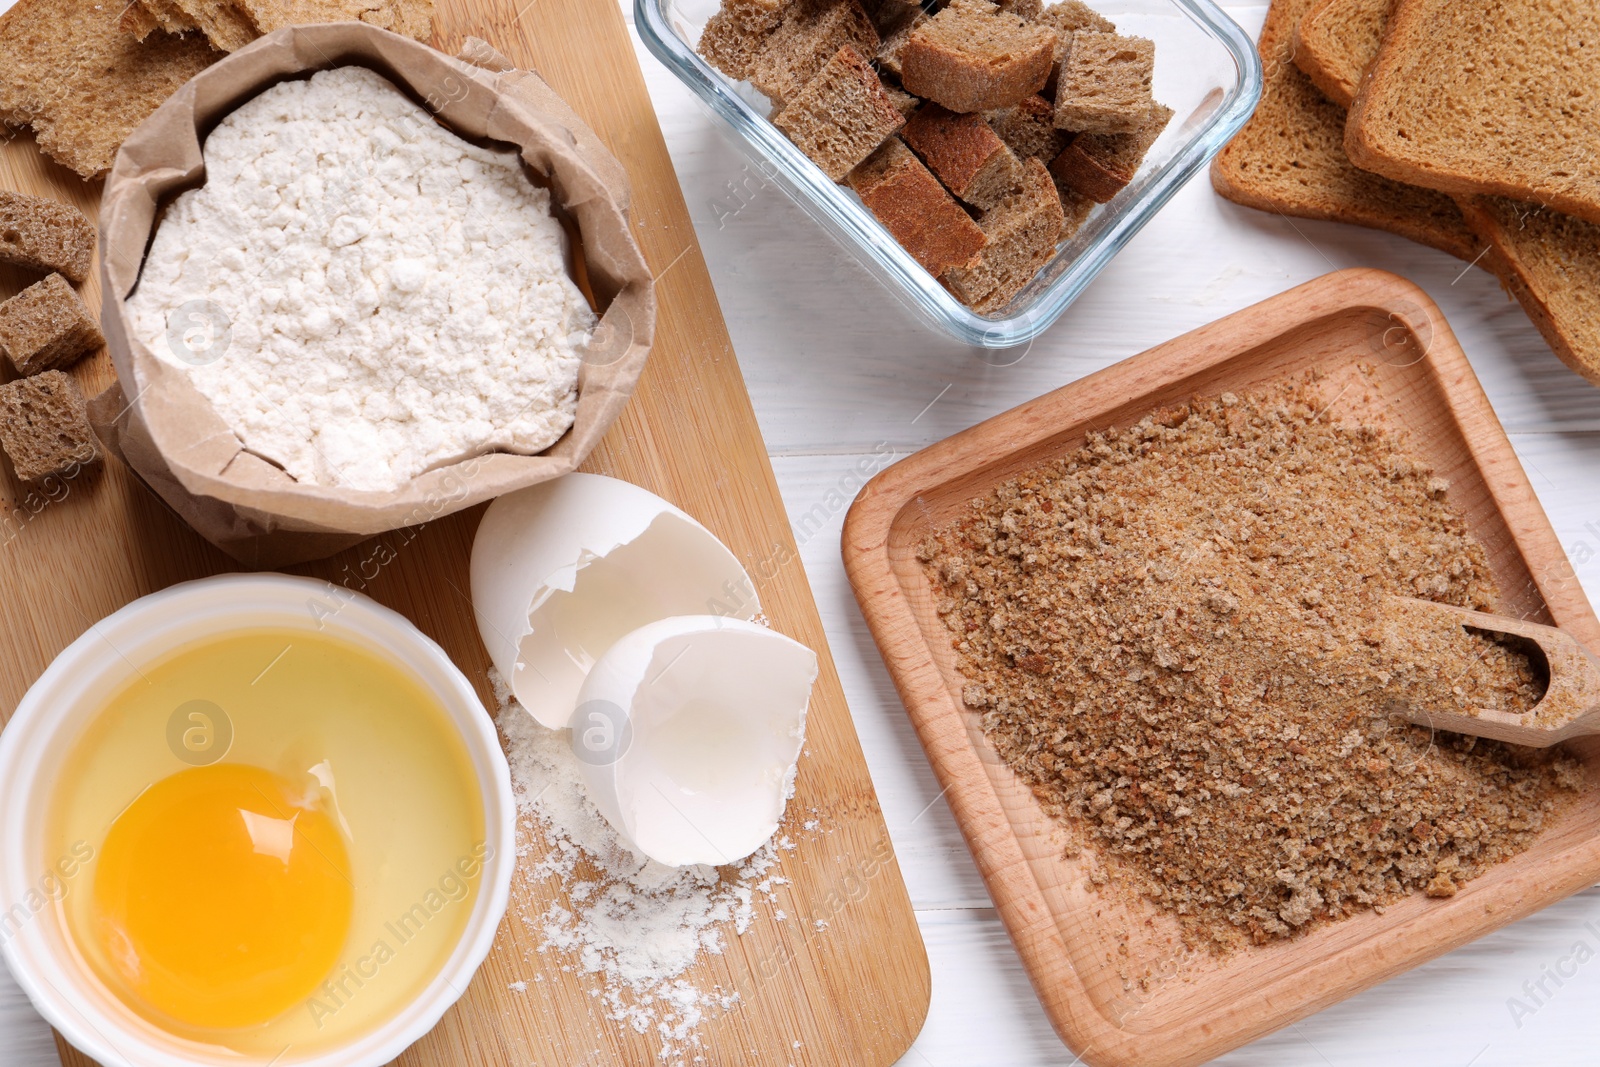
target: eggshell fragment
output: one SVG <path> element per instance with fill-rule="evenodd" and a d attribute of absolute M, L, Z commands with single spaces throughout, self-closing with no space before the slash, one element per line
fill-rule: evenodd
<path fill-rule="evenodd" d="M 676 615 L 712 615 L 748 621 L 761 611 L 753 583 L 735 556 L 704 526 L 660 497 L 628 482 L 599 475 L 575 473 L 499 498 L 488 508 L 476 534 L 471 561 L 471 596 L 480 632 L 494 664 L 520 702 L 541 724 L 554 729 L 567 728 L 586 674 L 617 639 L 643 625 Z"/>
<path fill-rule="evenodd" d="M 811 690 L 818 674 L 818 657 L 807 647 L 759 624 L 711 616 L 669 618 L 626 634 L 596 663 L 584 683 L 573 725 L 572 746 L 583 766 L 590 798 L 615 830 L 639 852 L 667 866 L 734 864 L 756 850 L 775 833 L 793 786 Z"/>

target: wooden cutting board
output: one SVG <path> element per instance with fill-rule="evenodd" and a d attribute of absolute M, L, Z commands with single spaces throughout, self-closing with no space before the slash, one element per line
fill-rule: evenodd
<path fill-rule="evenodd" d="M 453 54 L 468 35 L 480 36 L 521 66 L 539 71 L 621 158 L 633 181 L 633 229 L 659 284 L 658 342 L 632 402 L 583 469 L 625 478 L 661 494 L 705 523 L 735 551 L 754 577 L 772 625 L 818 651 L 822 670 L 812 700 L 807 748 L 785 828 L 799 847 L 782 855 L 781 874 L 790 880 L 743 937 L 727 932 L 724 954 L 704 957 L 687 976 L 698 987 L 740 991 L 739 1004 L 701 1024 L 702 1046 L 688 1058 L 709 1065 L 890 1064 L 906 1051 L 926 1019 L 931 984 L 925 951 L 726 329 L 616 0 L 439 0 L 436 45 Z M 7 716 L 50 660 L 95 621 L 141 595 L 183 581 L 237 568 L 189 530 L 117 463 L 47 496 L 22 491 L 7 468 L 0 475 L 0 714 Z M 519 875 L 494 950 L 461 1001 L 400 1063 L 452 1066 L 658 1064 L 656 1039 L 606 1019 L 593 996 L 599 980 L 564 970 L 560 952 L 540 953 L 540 938 L 519 916 L 539 915 L 555 900 Z M 297 572 L 344 584 L 402 612 L 442 645 L 493 706 L 467 591 L 469 550 L 481 507 L 404 533 L 387 535 Z M 0 186 L 70 200 L 93 217 L 101 188 L 41 158 L 29 136 L 0 147 Z M 90 393 L 113 380 L 109 359 L 102 352 L 73 371 Z M 0 269 L 0 298 L 10 297 L 33 278 Z M 67 1067 L 89 1062 L 58 1040 Z M 98 308 L 98 282 L 90 281 L 83 296 Z"/>

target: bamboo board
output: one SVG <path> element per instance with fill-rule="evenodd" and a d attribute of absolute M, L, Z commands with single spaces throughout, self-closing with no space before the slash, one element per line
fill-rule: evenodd
<path fill-rule="evenodd" d="M 1092 1067 L 1182 1067 L 1213 1058 L 1594 884 L 1600 876 L 1600 741 L 1590 737 L 1568 746 L 1588 765 L 1585 793 L 1522 854 L 1483 873 L 1446 901 L 1414 894 L 1378 913 L 1364 912 L 1293 939 L 1220 957 L 1184 946 L 1176 920 L 1153 904 L 1098 894 L 1086 881 L 1090 842 L 1053 819 L 985 739 L 978 714 L 966 708 L 950 636 L 916 554 L 925 539 L 998 483 L 1080 447 L 1091 429 L 1130 425 L 1151 412 L 1199 396 L 1246 391 L 1314 370 L 1334 418 L 1379 423 L 1406 432 L 1408 447 L 1450 483 L 1450 500 L 1485 547 L 1501 598 L 1496 613 L 1559 626 L 1600 653 L 1600 625 L 1500 425 L 1439 308 L 1416 286 L 1382 270 L 1338 271 L 1258 304 L 1008 411 L 924 450 L 881 473 L 862 490 L 846 519 L 843 554 L 852 587 L 934 770 L 1048 1017 L 1071 1051 Z"/>
<path fill-rule="evenodd" d="M 599 134 L 631 173 L 634 231 L 657 279 L 660 307 L 656 348 L 630 405 L 583 469 L 625 478 L 661 494 L 702 521 L 733 549 L 756 580 L 761 601 L 775 627 L 817 650 L 822 665 L 810 711 L 808 745 L 785 827 L 799 847 L 782 855 L 780 903 L 759 909 L 755 925 L 685 976 L 700 987 L 739 991 L 740 1003 L 699 1027 L 704 1046 L 687 1054 L 711 1065 L 891 1064 L 911 1045 L 926 1016 L 931 986 L 926 955 L 739 368 L 616 0 L 439 0 L 436 44 L 453 55 L 467 35 L 481 36 L 519 65 L 538 70 Z M 101 473 L 81 476 L 50 496 L 21 492 L 7 468 L 0 476 L 0 715 L 8 715 L 51 658 L 97 620 L 137 597 L 175 583 L 237 568 L 196 536 L 114 461 Z M 460 1003 L 398 1062 L 443 1067 L 658 1063 L 656 1039 L 606 1019 L 592 994 L 598 981 L 563 969 L 560 953 L 540 954 L 539 937 L 520 917 L 540 915 L 552 902 L 519 874 L 495 948 Z M 489 665 L 467 598 L 469 547 L 482 509 L 374 539 L 322 563 L 292 569 L 354 588 L 405 614 L 443 646 L 493 707 L 485 673 Z M 29 136 L 0 147 L 0 186 L 71 201 L 93 217 L 100 189 L 40 157 Z M 114 379 L 103 352 L 73 370 L 89 393 Z M 34 279 L 0 269 L 0 300 Z M 67 1067 L 89 1062 L 58 1040 Z M 100 305 L 97 279 L 82 291 L 92 308 Z M 798 829 L 811 818 L 821 823 L 817 833 Z M 539 973 L 521 992 L 508 988 Z"/>

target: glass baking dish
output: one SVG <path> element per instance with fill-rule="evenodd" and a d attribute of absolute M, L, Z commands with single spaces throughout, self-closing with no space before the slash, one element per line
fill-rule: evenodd
<path fill-rule="evenodd" d="M 693 50 L 704 24 L 718 10 L 719 0 L 635 0 L 635 26 L 648 49 L 689 87 L 761 174 L 781 187 L 892 292 L 926 323 L 970 345 L 1001 349 L 1028 342 L 1052 325 L 1112 258 L 1189 179 L 1202 169 L 1247 119 L 1260 97 L 1263 67 L 1248 35 L 1210 0 L 1090 0 L 1091 6 L 1115 22 L 1120 33 L 1150 38 L 1157 44 L 1153 95 L 1176 113 L 1131 185 L 1096 212 L 1010 304 L 996 313 L 981 316 L 962 304 L 900 247 L 847 186 L 835 184 L 769 121 L 769 100 L 748 84 L 734 82 L 710 66 Z"/>

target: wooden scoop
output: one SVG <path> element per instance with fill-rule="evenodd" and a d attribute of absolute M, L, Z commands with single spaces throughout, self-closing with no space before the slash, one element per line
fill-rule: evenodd
<path fill-rule="evenodd" d="M 1469 734 L 1532 747 L 1546 747 L 1577 736 L 1600 733 L 1600 660 L 1561 629 L 1442 604 L 1392 596 L 1388 606 L 1412 618 L 1423 617 L 1451 621 L 1474 630 L 1511 635 L 1524 639 L 1542 653 L 1548 669 L 1549 684 L 1543 697 L 1531 708 L 1519 714 L 1484 709 L 1471 713 L 1406 705 L 1400 712 L 1411 722 L 1440 730 Z"/>

